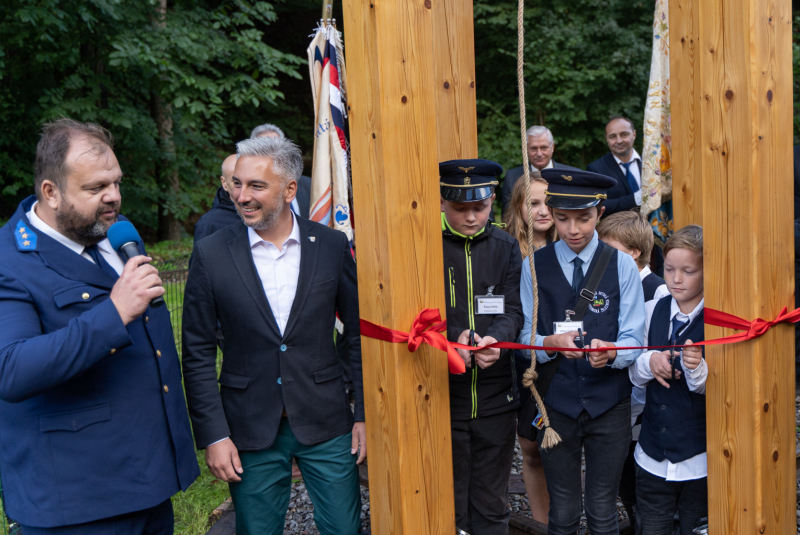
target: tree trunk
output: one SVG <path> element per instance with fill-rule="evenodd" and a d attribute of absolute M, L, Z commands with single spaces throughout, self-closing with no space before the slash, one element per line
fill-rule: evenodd
<path fill-rule="evenodd" d="M 157 180 L 160 187 L 162 199 L 159 203 L 158 234 L 158 240 L 164 240 L 179 241 L 181 236 L 181 224 L 169 207 L 169 203 L 165 202 L 167 196 L 176 196 L 180 194 L 180 183 L 178 171 L 175 165 L 175 146 L 173 136 L 173 123 L 171 113 L 171 104 L 165 104 L 158 93 L 152 92 L 152 114 L 156 124 L 161 146 L 161 155 L 158 167 Z M 162 27 L 166 27 L 167 0 L 160 0 L 156 10 L 156 16 L 155 23 Z"/>

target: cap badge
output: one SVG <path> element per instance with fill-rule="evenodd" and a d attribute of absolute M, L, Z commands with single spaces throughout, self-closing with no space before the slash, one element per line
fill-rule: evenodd
<path fill-rule="evenodd" d="M 562 179 L 563 178 L 568 181 L 572 181 L 573 180 L 572 176 L 562 175 Z"/>
<path fill-rule="evenodd" d="M 469 167 L 467 168 L 463 167 L 459 167 L 459 169 L 465 172 L 465 174 L 469 172 L 471 170 L 475 169 L 475 167 Z"/>
<path fill-rule="evenodd" d="M 465 186 L 469 186 L 471 184 L 471 180 L 470 177 L 465 177 L 464 180 L 464 184 Z"/>

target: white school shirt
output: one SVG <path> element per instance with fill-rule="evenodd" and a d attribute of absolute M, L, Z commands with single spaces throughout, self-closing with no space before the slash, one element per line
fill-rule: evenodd
<path fill-rule="evenodd" d="M 635 162 L 638 160 L 641 162 L 641 157 L 635 149 L 632 149 L 632 155 L 629 161 L 633 162 L 629 167 L 632 174 L 639 186 L 639 190 L 634 193 L 636 205 L 641 207 L 642 201 L 641 178 L 639 168 Z M 625 177 L 627 173 L 626 168 L 618 157 L 612 153 L 613 156 L 621 171 Z"/>
<path fill-rule="evenodd" d="M 663 478 L 668 481 L 685 481 L 699 479 L 707 476 L 707 455 L 705 451 L 689 459 L 676 463 L 672 463 L 667 459 L 660 461 L 654 460 L 645 453 L 638 442 L 633 456 L 640 467 L 653 475 Z M 650 356 L 658 351 L 646 351 L 639 356 L 634 364 L 629 367 L 629 376 L 634 386 L 646 386 L 651 380 L 655 380 L 650 367 Z M 705 384 L 708 374 L 708 368 L 704 358 L 695 370 L 686 369 L 681 360 L 681 368 L 690 391 L 700 394 L 705 394 Z M 689 315 L 683 314 L 674 298 L 671 298 L 670 321 L 677 316 L 680 320 L 692 322 L 704 308 L 704 298 Z M 650 324 L 655 306 L 657 302 L 655 299 L 646 303 L 646 321 L 644 345 L 648 345 L 648 337 Z M 668 333 L 671 337 L 671 323 Z"/>
<path fill-rule="evenodd" d="M 282 336 L 287 324 L 296 293 L 299 276 L 301 255 L 300 232 L 294 214 L 292 214 L 292 230 L 289 236 L 282 245 L 281 251 L 271 243 L 262 239 L 254 229 L 248 227 L 248 234 L 253 260 L 274 317 Z"/>
<path fill-rule="evenodd" d="M 26 215 L 29 221 L 35 228 L 93 263 L 95 262 L 90 255 L 86 252 L 86 247 L 65 236 L 45 223 L 35 212 L 35 208 L 39 201 L 36 201 Z M 124 263 L 117 253 L 111 246 L 109 240 L 105 238 L 97 244 L 98 248 L 104 259 L 119 275 L 124 267 Z"/>

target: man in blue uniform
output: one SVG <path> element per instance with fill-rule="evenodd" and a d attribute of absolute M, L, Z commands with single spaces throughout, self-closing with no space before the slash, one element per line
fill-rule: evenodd
<path fill-rule="evenodd" d="M 562 443 L 541 451 L 550 499 L 548 533 L 552 535 L 577 534 L 581 515 L 581 450 L 585 455 L 585 510 L 589 528 L 593 535 L 613 535 L 618 533 L 616 494 L 631 439 L 630 413 L 631 386 L 626 369 L 634 362 L 640 351 L 610 349 L 586 354 L 578 351 L 536 351 L 539 376 L 538 390 L 543 399 L 550 425 L 562 437 Z M 548 183 L 545 202 L 551 209 L 560 240 L 536 251 L 533 256 L 537 274 L 539 301 L 536 346 L 577 349 L 576 340 L 588 347 L 641 346 L 644 332 L 644 298 L 638 270 L 632 258 L 600 242 L 595 228 L 604 210 L 602 205 L 608 190 L 616 183 L 614 179 L 586 171 L 565 171 L 544 169 L 542 175 Z M 522 268 L 521 295 L 525 321 L 519 340 L 527 344 L 531 337 L 533 301 L 530 269 L 526 263 Z M 542 377 L 551 374 L 549 389 L 542 382 Z"/>
<path fill-rule="evenodd" d="M 156 268 L 149 265 L 143 249 L 125 264 L 106 239 L 106 231 L 119 217 L 121 169 L 113 152 L 111 135 L 100 126 L 62 119 L 45 125 L 37 148 L 34 179 L 36 194 L 24 200 L 11 220 L 0 230 L 0 468 L 7 514 L 22 525 L 24 535 L 172 534 L 174 526 L 170 496 L 189 487 L 199 474 L 182 389 L 179 363 L 167 308 L 150 308 L 150 301 L 164 293 Z"/>

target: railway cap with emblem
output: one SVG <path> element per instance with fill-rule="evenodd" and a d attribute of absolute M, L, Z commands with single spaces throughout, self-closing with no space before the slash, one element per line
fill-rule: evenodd
<path fill-rule="evenodd" d="M 477 202 L 491 197 L 498 183 L 497 176 L 503 172 L 502 166 L 495 162 L 482 159 L 463 159 L 446 161 L 439 164 L 440 182 L 440 194 L 444 200 L 452 202 Z"/>
<path fill-rule="evenodd" d="M 579 210 L 599 205 L 603 200 L 607 199 L 607 191 L 618 183 L 615 179 L 601 174 L 580 170 L 570 170 L 551 168 L 541 170 L 541 176 L 548 184 L 545 193 L 545 204 L 553 208 Z"/>

